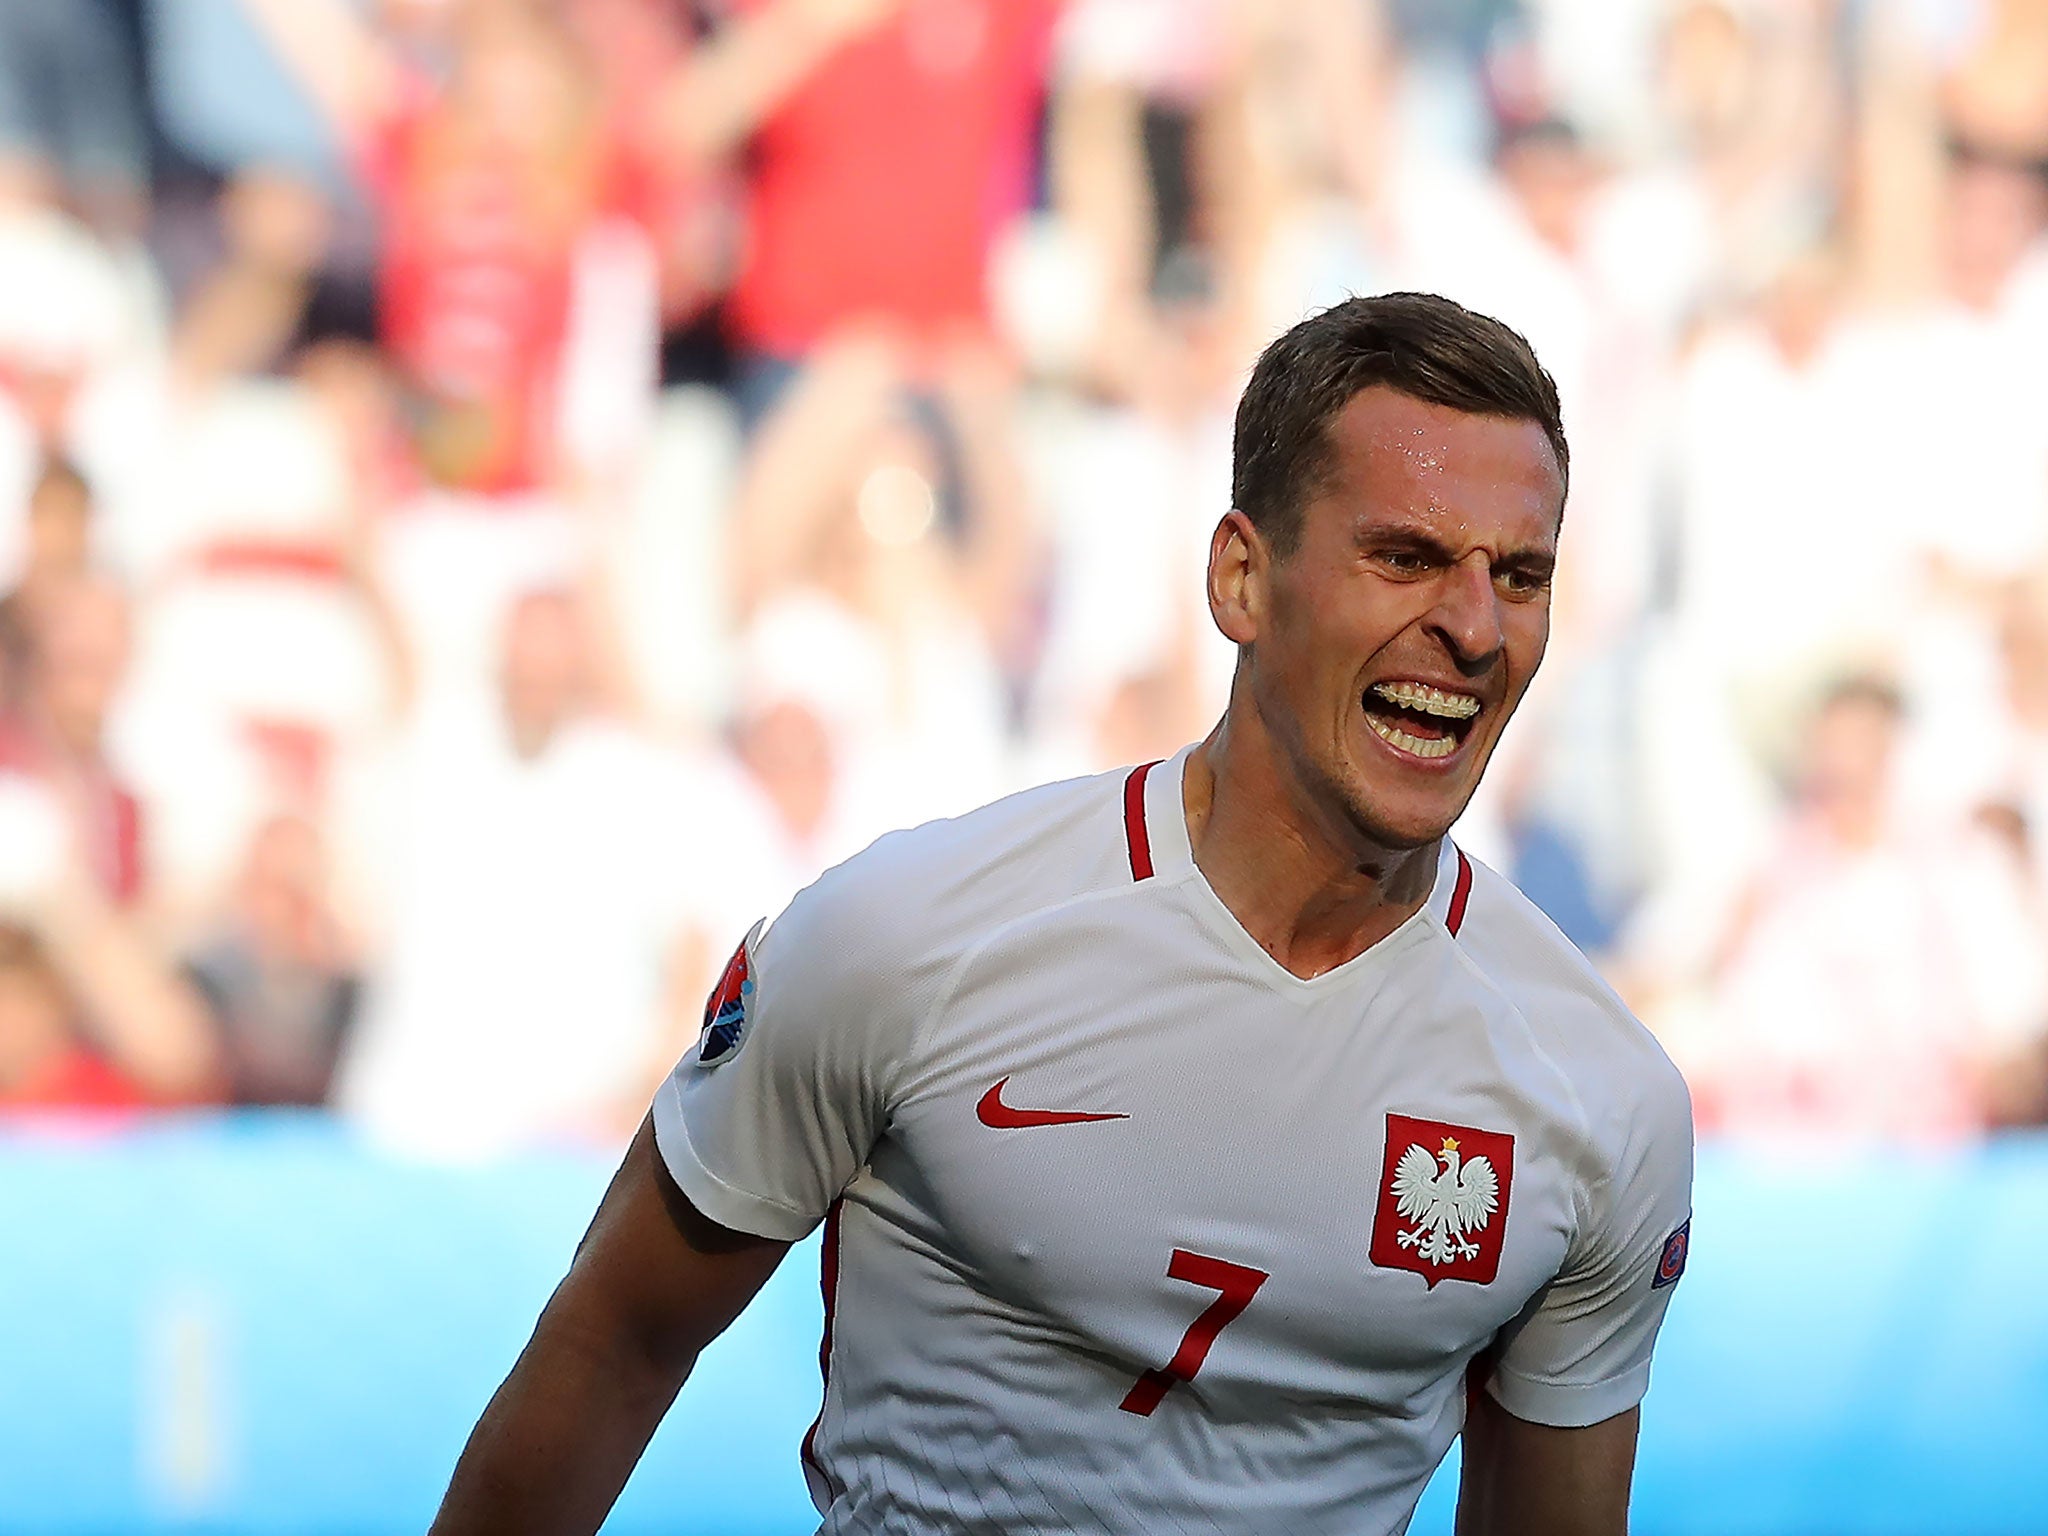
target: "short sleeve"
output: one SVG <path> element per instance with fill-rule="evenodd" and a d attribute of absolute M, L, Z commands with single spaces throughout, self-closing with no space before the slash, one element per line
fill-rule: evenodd
<path fill-rule="evenodd" d="M 657 1092 L 653 1112 L 658 1149 L 682 1191 L 710 1219 L 736 1231 L 792 1242 L 810 1231 L 863 1166 L 886 1120 L 889 1085 L 913 1025 L 908 994 L 891 987 L 873 925 L 843 880 L 830 875 L 798 896 L 764 934 L 758 922 L 728 964 L 708 1004 L 704 1036 L 683 1057 Z"/>
<path fill-rule="evenodd" d="M 1693 1147 L 1691 1107 L 1683 1080 L 1660 1055 L 1650 1092 L 1630 1106 L 1633 1112 L 1610 1144 L 1617 1148 L 1604 1189 L 1595 1191 L 1589 1220 L 1557 1278 L 1507 1337 L 1487 1388 L 1518 1419 L 1558 1427 L 1590 1426 L 1638 1404 L 1648 1388 L 1651 1355 L 1689 1240 Z"/>

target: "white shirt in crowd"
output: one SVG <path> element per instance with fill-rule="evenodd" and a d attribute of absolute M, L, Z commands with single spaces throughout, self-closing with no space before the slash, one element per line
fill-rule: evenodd
<path fill-rule="evenodd" d="M 695 925 L 720 945 L 775 891 L 761 887 L 751 851 L 763 843 L 762 814 L 726 775 L 654 749 L 621 727 L 593 720 L 572 723 L 530 761 L 515 755 L 495 715 L 450 711 L 408 738 L 366 783 L 352 844 L 371 858 L 370 879 L 390 935 L 373 976 L 358 1044 L 344 1070 L 342 1102 L 382 1139 L 418 1152 L 480 1155 L 555 1137 L 606 1134 L 662 1049 L 664 984 L 679 938 Z"/>
<path fill-rule="evenodd" d="M 1983 1130 L 1983 1066 L 2018 1049 L 2038 1025 L 2048 984 L 2035 913 L 2017 860 L 1984 833 L 1945 831 L 1940 837 L 1892 834 L 1870 847 L 1850 850 L 1801 828 L 1781 838 L 1759 878 L 1745 926 L 1712 1001 L 1707 1031 L 1687 1060 L 1717 1128 L 1733 1135 L 1769 1139 L 1938 1141 L 1974 1135 Z"/>

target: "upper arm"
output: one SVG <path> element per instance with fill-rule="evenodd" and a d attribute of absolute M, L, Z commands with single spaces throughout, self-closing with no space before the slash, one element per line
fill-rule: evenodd
<path fill-rule="evenodd" d="M 656 1151 L 651 1118 L 637 1132 L 549 1309 L 554 1323 L 580 1332 L 606 1335 L 605 1344 L 623 1344 L 631 1355 L 679 1380 L 699 1352 L 732 1322 L 772 1274 L 789 1244 L 723 1228 L 699 1212 L 670 1179 Z"/>
<path fill-rule="evenodd" d="M 1690 1103 L 1683 1080 L 1660 1054 L 1635 1093 L 1613 1107 L 1614 1127 L 1604 1138 L 1607 1170 L 1595 1187 L 1562 1269 L 1519 1319 L 1505 1329 L 1485 1390 L 1512 1415 L 1533 1424 L 1568 1429 L 1599 1424 L 1636 1407 L 1647 1390 L 1652 1350 L 1682 1265 L 1691 1204 L 1693 1142 Z"/>
<path fill-rule="evenodd" d="M 867 1161 L 887 1122 L 894 1086 L 929 988 L 934 962 L 903 944 L 905 897 L 893 881 L 867 878 L 873 866 L 857 858 L 802 893 L 764 934 L 757 925 L 730 962 L 708 1007 L 706 1023 L 719 1025 L 707 1044 L 690 1050 L 658 1088 L 653 1111 L 656 1147 L 670 1175 L 696 1208 L 724 1227 L 790 1242 L 813 1229 Z"/>
<path fill-rule="evenodd" d="M 1625 1536 L 1640 1410 L 1631 1408 L 1588 1427 L 1561 1428 L 1520 1420 L 1483 1392 L 1474 1392 L 1466 1420 L 1456 1536 Z"/>

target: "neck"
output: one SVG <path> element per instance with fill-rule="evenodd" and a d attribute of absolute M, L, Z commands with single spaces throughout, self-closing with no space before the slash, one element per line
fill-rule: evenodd
<path fill-rule="evenodd" d="M 1343 964 L 1395 930 L 1427 902 L 1441 843 L 1399 850 L 1378 846 L 1319 807 L 1263 730 L 1226 717 L 1191 755 L 1182 792 L 1194 860 L 1219 898 L 1251 936 L 1291 973 L 1307 979 Z"/>

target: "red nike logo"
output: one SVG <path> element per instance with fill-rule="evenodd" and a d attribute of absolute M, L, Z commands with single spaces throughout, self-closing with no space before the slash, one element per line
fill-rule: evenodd
<path fill-rule="evenodd" d="M 1009 1080 L 1007 1076 L 994 1084 L 982 1097 L 976 1107 L 977 1116 L 983 1124 L 992 1128 L 1004 1129 L 1073 1124 L 1130 1118 L 1126 1113 L 1074 1112 L 1015 1108 L 1004 1103 L 1000 1095 Z"/>

